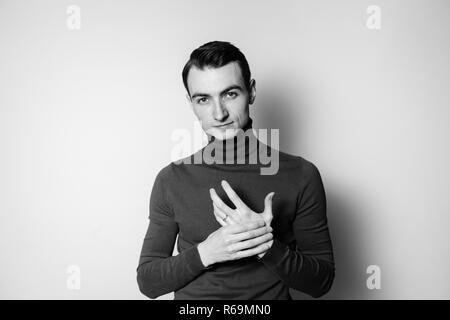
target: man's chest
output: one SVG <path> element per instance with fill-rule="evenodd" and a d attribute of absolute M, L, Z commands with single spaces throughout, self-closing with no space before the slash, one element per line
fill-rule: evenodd
<path fill-rule="evenodd" d="M 222 227 L 216 220 L 214 215 L 213 202 L 210 196 L 209 188 L 214 188 L 219 196 L 231 209 L 236 208 L 220 185 L 221 181 L 226 180 L 246 205 L 258 214 L 264 210 L 264 199 L 268 193 L 275 192 L 272 205 L 272 212 L 274 217 L 272 224 L 274 235 L 280 239 L 292 236 L 292 223 L 295 216 L 298 191 L 281 177 L 265 177 L 257 174 L 238 172 L 223 172 L 211 170 L 207 172 L 181 172 L 176 184 L 169 190 L 170 198 L 174 199 L 171 204 L 174 214 L 174 218 L 179 228 L 179 236 L 191 243 L 198 243 L 204 240 L 213 232 Z"/>

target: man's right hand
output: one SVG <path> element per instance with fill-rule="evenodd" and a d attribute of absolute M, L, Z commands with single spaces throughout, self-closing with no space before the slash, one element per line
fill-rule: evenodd
<path fill-rule="evenodd" d="M 213 232 L 202 242 L 198 244 L 198 249 L 202 263 L 206 267 L 215 263 L 240 259 L 246 257 L 253 256 L 267 251 L 270 247 L 269 243 L 273 236 L 271 226 L 266 226 L 263 220 L 253 221 L 244 223 L 224 226 Z"/>

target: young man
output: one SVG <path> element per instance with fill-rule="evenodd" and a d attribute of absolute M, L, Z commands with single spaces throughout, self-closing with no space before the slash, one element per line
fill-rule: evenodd
<path fill-rule="evenodd" d="M 316 166 L 307 160 L 275 150 L 256 139 L 252 129 L 252 120 L 249 116 L 249 105 L 255 101 L 256 90 L 246 58 L 239 49 L 227 42 L 214 41 L 205 44 L 192 52 L 182 74 L 188 98 L 196 115 L 208 137 L 209 143 L 196 153 L 176 163 L 172 162 L 158 173 L 151 193 L 150 204 L 149 226 L 145 237 L 137 270 L 137 280 L 141 293 L 152 298 L 174 291 L 174 299 L 291 299 L 289 287 L 304 292 L 314 297 L 320 297 L 330 290 L 334 277 L 334 259 L 327 223 L 325 194 L 320 174 Z M 261 174 L 263 149 L 278 156 L 277 172 L 271 174 Z M 179 255 L 172 256 L 176 236 Z M 195 161 L 212 155 L 214 161 Z M 247 139 L 241 139 L 243 133 Z"/>

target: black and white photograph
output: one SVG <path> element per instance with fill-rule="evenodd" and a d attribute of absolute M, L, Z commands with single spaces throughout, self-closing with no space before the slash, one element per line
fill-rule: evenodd
<path fill-rule="evenodd" d="M 450 182 L 450 25 L 448 1 L 280 0 L 185 0 L 38 1 L 0 0 L 0 300 L 190 300 L 201 308 L 185 302 L 175 313 L 209 319 L 218 313 L 235 317 L 242 313 L 270 314 L 269 301 L 289 300 L 301 308 L 302 300 L 450 300 Z M 235 301 L 232 309 L 212 310 L 200 301 Z"/>

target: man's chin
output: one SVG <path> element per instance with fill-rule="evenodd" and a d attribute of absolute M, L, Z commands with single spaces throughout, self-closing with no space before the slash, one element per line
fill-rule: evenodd
<path fill-rule="evenodd" d="M 238 129 L 230 128 L 224 129 L 212 128 L 211 128 L 207 130 L 207 132 L 208 134 L 215 137 L 215 139 L 220 140 L 225 140 L 230 139 L 236 136 L 238 132 Z"/>

